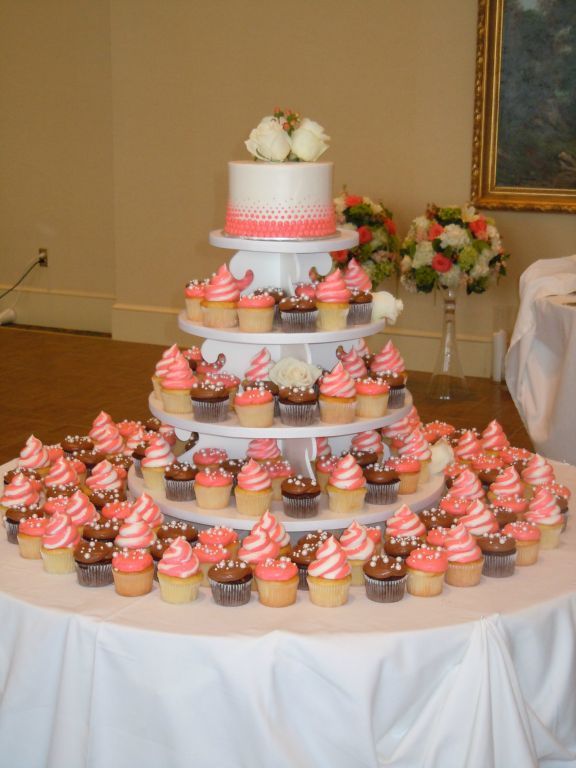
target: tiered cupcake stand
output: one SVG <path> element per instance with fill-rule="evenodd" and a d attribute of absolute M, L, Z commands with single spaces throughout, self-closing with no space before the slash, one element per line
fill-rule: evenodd
<path fill-rule="evenodd" d="M 194 448 L 179 457 L 184 460 L 201 447 L 225 448 L 231 458 L 245 457 L 249 439 L 266 437 L 278 439 L 282 453 L 296 472 L 313 477 L 312 465 L 316 454 L 315 437 L 328 437 L 335 455 L 347 449 L 353 436 L 358 433 L 390 425 L 407 414 L 412 406 L 412 397 L 407 393 L 404 407 L 389 410 L 385 416 L 377 419 L 359 419 L 343 425 L 324 424 L 319 421 L 307 427 L 285 426 L 277 417 L 273 426 L 265 429 L 247 428 L 240 425 L 232 410 L 227 421 L 216 423 L 196 422 L 192 416 L 170 414 L 162 409 L 162 404 L 152 392 L 149 399 L 150 411 L 160 420 L 175 427 L 178 434 L 187 435 L 197 431 L 200 437 Z M 226 357 L 226 370 L 242 379 L 250 361 L 263 347 L 267 347 L 274 362 L 290 356 L 330 370 L 335 364 L 338 345 L 372 335 L 384 329 L 384 320 L 327 332 L 288 333 L 277 330 L 267 333 L 243 333 L 238 328 L 228 329 L 210 328 L 190 321 L 183 311 L 179 317 L 179 326 L 183 331 L 205 339 L 201 348 L 204 359 L 215 360 L 222 351 Z M 228 266 L 234 276 L 241 277 L 250 268 L 255 274 L 251 289 L 273 286 L 281 287 L 292 296 L 296 283 L 309 281 L 309 270 L 314 266 L 320 274 L 327 274 L 331 267 L 330 252 L 355 247 L 358 233 L 341 230 L 335 237 L 318 240 L 272 242 L 228 237 L 220 230 L 210 233 L 210 243 L 219 248 L 238 249 Z M 338 530 L 346 527 L 355 519 L 365 524 L 374 524 L 384 521 L 405 501 L 414 512 L 434 504 L 440 497 L 444 487 L 442 476 L 433 476 L 416 493 L 401 497 L 391 505 L 365 505 L 364 511 L 348 516 L 332 514 L 323 493 L 318 516 L 306 519 L 295 519 L 284 515 L 281 502 L 273 502 L 272 511 L 293 537 L 303 532 L 321 527 L 327 530 Z M 199 527 L 223 525 L 242 531 L 251 530 L 255 519 L 238 514 L 232 498 L 229 508 L 214 511 L 199 509 L 195 501 L 181 502 L 168 501 L 158 493 L 150 493 L 166 515 L 192 522 Z M 129 487 L 135 495 L 147 490 L 132 469 L 129 475 Z"/>

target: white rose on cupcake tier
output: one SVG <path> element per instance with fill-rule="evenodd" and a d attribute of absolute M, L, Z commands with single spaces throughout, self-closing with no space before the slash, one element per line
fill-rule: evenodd
<path fill-rule="evenodd" d="M 270 379 L 279 386 L 284 387 L 300 386 L 307 387 L 312 386 L 321 375 L 321 370 L 316 366 L 291 357 L 286 357 L 277 362 L 271 369 L 269 373 Z"/>

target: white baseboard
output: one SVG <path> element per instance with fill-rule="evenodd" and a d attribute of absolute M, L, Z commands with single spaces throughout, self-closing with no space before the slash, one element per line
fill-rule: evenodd
<path fill-rule="evenodd" d="M 16 313 L 16 320 L 18 324 L 108 333 L 112 330 L 111 318 L 114 296 L 109 294 L 99 294 L 79 291 L 51 290 L 29 287 L 18 287 L 2 300 L 1 309 L 13 308 Z M 11 286 L 0 284 L 0 292 Z"/>
<path fill-rule="evenodd" d="M 112 310 L 112 334 L 114 339 L 129 341 L 150 343 L 168 346 L 174 343 L 185 346 L 202 343 L 202 339 L 185 334 L 178 328 L 177 319 L 180 309 L 124 304 L 115 304 Z M 440 334 L 417 330 L 410 330 L 391 327 L 383 333 L 375 336 L 371 344 L 372 349 L 380 348 L 385 342 L 386 338 L 391 338 L 399 348 L 409 369 L 417 371 L 433 371 L 440 340 Z M 490 377 L 492 360 L 492 339 L 488 337 L 465 335 L 458 337 L 461 361 L 466 375 L 484 377 Z"/>

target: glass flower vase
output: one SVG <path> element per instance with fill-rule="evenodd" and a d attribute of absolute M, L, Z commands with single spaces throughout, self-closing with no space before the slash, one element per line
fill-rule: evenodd
<path fill-rule="evenodd" d="M 442 289 L 442 295 L 444 308 L 442 336 L 435 365 L 427 392 L 429 398 L 441 400 L 453 400 L 465 398 L 469 392 L 468 385 L 464 376 L 459 356 L 456 332 L 456 308 L 457 290 L 453 288 Z"/>

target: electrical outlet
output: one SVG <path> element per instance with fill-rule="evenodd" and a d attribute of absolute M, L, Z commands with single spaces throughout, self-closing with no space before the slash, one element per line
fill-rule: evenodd
<path fill-rule="evenodd" d="M 39 248 L 38 253 L 38 264 L 43 267 L 48 267 L 48 248 Z"/>

